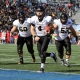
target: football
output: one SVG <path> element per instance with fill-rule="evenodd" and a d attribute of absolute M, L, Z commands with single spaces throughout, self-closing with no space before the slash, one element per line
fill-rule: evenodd
<path fill-rule="evenodd" d="M 50 26 L 46 26 L 45 29 L 46 32 L 50 32 L 51 31 L 51 27 Z"/>

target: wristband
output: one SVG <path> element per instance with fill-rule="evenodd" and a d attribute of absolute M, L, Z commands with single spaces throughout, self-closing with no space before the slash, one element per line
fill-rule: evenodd
<path fill-rule="evenodd" d="M 54 38 L 56 37 L 52 35 L 53 40 Z"/>

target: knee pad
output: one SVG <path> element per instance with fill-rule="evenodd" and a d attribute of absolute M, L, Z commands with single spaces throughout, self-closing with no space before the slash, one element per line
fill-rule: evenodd
<path fill-rule="evenodd" d="M 47 57 L 43 54 L 42 54 L 39 56 L 43 59 Z"/>
<path fill-rule="evenodd" d="M 43 58 L 45 57 L 41 54 L 40 57 Z"/>
<path fill-rule="evenodd" d="M 43 52 L 43 56 L 46 57 L 46 52 Z"/>
<path fill-rule="evenodd" d="M 46 56 L 46 52 L 42 52 L 44 53 L 40 52 L 38 53 L 41 58 L 45 58 Z M 41 53 L 42 53 L 42 54 L 41 55 Z"/>
<path fill-rule="evenodd" d="M 71 55 L 71 52 L 66 52 L 66 55 Z"/>
<path fill-rule="evenodd" d="M 18 54 L 22 54 L 23 52 L 24 51 L 18 50 Z"/>
<path fill-rule="evenodd" d="M 46 57 L 43 55 L 41 55 L 41 63 L 45 63 Z"/>

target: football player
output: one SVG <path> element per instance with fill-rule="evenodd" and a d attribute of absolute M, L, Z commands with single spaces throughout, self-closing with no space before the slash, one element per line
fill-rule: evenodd
<path fill-rule="evenodd" d="M 18 14 L 18 19 L 13 22 L 13 28 L 11 29 L 11 33 L 13 33 L 17 28 L 19 32 L 17 43 L 17 50 L 19 55 L 20 61 L 18 64 L 23 64 L 24 63 L 23 58 L 23 46 L 25 42 L 29 53 L 31 54 L 33 62 L 35 62 L 35 59 L 33 47 L 33 40 L 30 30 L 30 18 L 25 18 L 25 13 L 22 11 L 21 10 Z"/>
<path fill-rule="evenodd" d="M 48 47 L 48 45 L 50 41 L 51 37 L 50 38 L 49 32 L 47 32 L 45 31 L 45 27 L 51 24 L 52 22 L 52 17 L 50 16 L 45 16 L 45 11 L 44 7 L 40 6 L 38 6 L 36 10 L 36 15 L 32 17 L 31 18 L 31 24 L 32 22 L 31 27 L 31 32 L 35 39 L 36 42 L 37 40 L 37 48 L 39 55 L 41 59 L 41 63 L 40 72 L 44 72 L 44 67 L 46 59 L 46 57 L 47 57 L 51 56 L 55 61 L 56 63 L 57 59 L 55 52 L 49 53 L 46 52 Z"/>
<path fill-rule="evenodd" d="M 78 40 L 78 38 L 76 33 L 73 27 L 72 26 L 72 20 L 69 18 L 68 17 L 66 13 L 62 13 L 60 16 L 60 19 L 55 19 L 54 22 L 53 27 L 54 25 L 54 34 L 56 34 L 55 38 L 55 42 L 58 53 L 59 56 L 61 60 L 61 64 L 66 66 L 69 67 L 70 66 L 69 61 L 69 60 L 71 53 L 71 45 L 70 40 L 68 36 L 69 30 L 70 30 L 76 39 L 77 42 Z M 64 57 L 63 59 L 64 53 L 64 46 L 66 50 L 66 62 L 64 62 Z"/>

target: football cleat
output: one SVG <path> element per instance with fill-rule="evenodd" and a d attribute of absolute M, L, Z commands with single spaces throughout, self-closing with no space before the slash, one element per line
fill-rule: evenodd
<path fill-rule="evenodd" d="M 24 64 L 24 62 L 20 62 L 17 64 Z"/>
<path fill-rule="evenodd" d="M 61 65 L 64 66 L 65 64 L 64 60 L 61 60 Z"/>
<path fill-rule="evenodd" d="M 36 60 L 32 58 L 32 62 L 36 62 Z"/>
<path fill-rule="evenodd" d="M 34 55 L 30 55 L 32 56 L 32 62 L 35 62 L 36 60 Z"/>
<path fill-rule="evenodd" d="M 66 61 L 65 66 L 70 67 L 69 61 Z"/>
<path fill-rule="evenodd" d="M 20 57 L 20 62 L 17 64 L 24 64 L 23 59 L 23 57 Z"/>
<path fill-rule="evenodd" d="M 56 52 L 52 52 L 51 55 L 51 56 L 54 60 L 56 63 L 58 61 L 56 56 Z"/>
<path fill-rule="evenodd" d="M 39 69 L 41 70 L 37 72 L 41 73 L 44 73 L 44 69 L 42 68 Z"/>

